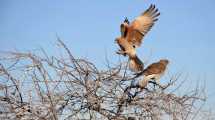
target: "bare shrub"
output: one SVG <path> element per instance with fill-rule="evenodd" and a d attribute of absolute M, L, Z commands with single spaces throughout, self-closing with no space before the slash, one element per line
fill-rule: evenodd
<path fill-rule="evenodd" d="M 127 69 L 127 62 L 112 66 L 108 66 L 107 69 L 99 70 L 94 63 L 91 62 L 86 59 L 75 58 L 65 44 L 60 40 L 58 40 L 60 45 L 65 52 L 61 57 L 55 56 L 48 56 L 46 52 L 42 49 L 40 54 L 35 54 L 31 52 L 2 52 L 0 59 L 0 119 L 41 120 L 55 120 L 59 119 L 66 120 L 102 119 L 107 120 L 157 120 L 163 119 L 184 120 L 198 118 L 202 113 L 201 106 L 204 102 L 206 98 L 204 92 L 204 88 L 197 87 L 192 90 L 188 91 L 182 95 L 177 95 L 177 92 L 182 85 L 183 87 L 183 80 L 180 79 L 180 74 L 173 75 L 163 87 L 157 86 L 153 88 L 153 82 L 149 83 L 147 89 L 141 91 L 137 88 L 131 89 L 130 93 L 125 92 L 126 87 L 128 87 L 131 81 L 135 79 L 141 79 L 141 76 L 136 76 Z M 209 115 L 205 116 L 209 119 Z"/>

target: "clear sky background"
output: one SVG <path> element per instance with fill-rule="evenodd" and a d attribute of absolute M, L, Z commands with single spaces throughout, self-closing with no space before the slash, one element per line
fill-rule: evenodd
<path fill-rule="evenodd" d="M 142 47 L 138 49 L 138 55 L 144 60 L 150 60 L 150 63 L 157 61 L 161 58 L 168 58 L 171 63 L 168 71 L 181 72 L 188 74 L 190 80 L 189 84 L 196 84 L 199 80 L 202 84 L 205 79 L 206 83 L 209 104 L 214 105 L 215 103 L 215 45 L 215 13 L 215 1 L 213 0 L 162 0 L 157 1 L 153 0 L 88 0 L 33 0 L 0 0 L 0 51 L 16 50 L 25 51 L 37 49 L 41 47 L 45 48 L 50 54 L 54 54 L 56 51 L 56 32 L 69 47 L 76 56 L 81 57 L 87 57 L 101 67 L 104 66 L 105 60 L 105 54 L 113 62 L 119 58 L 114 52 L 119 48 L 114 42 L 115 37 L 120 36 L 119 27 L 120 23 L 123 21 L 125 16 L 132 20 L 148 7 L 152 3 L 156 5 L 161 13 L 159 20 L 147 35 L 143 43 Z"/>

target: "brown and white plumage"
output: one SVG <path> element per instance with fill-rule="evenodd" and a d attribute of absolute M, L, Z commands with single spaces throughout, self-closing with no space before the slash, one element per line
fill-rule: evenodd
<path fill-rule="evenodd" d="M 124 36 L 127 41 L 131 44 L 136 46 L 136 47 L 141 45 L 142 42 L 144 37 L 150 30 L 154 24 L 158 19 L 157 17 L 161 14 L 157 11 L 159 10 L 155 8 L 155 5 L 150 5 L 150 7 L 139 16 L 135 18 L 136 19 L 129 24 L 129 21 L 126 25 L 125 21 L 122 25 L 121 23 L 121 32 L 124 31 Z M 125 30 L 122 30 L 123 29 Z"/>
<path fill-rule="evenodd" d="M 149 81 L 151 80 L 155 80 L 156 83 L 159 84 L 159 80 L 162 76 L 166 70 L 167 66 L 169 62 L 167 59 L 161 59 L 159 62 L 153 63 L 147 67 L 147 68 L 142 71 L 143 72 L 138 73 L 136 77 L 139 77 L 140 75 L 143 76 L 143 79 L 136 79 L 131 82 L 130 88 L 137 88 L 137 87 L 142 89 L 146 87 L 147 86 Z"/>
<path fill-rule="evenodd" d="M 128 55 L 129 59 L 129 67 L 132 71 L 137 72 L 142 71 L 144 67 L 144 65 L 141 60 L 140 60 L 136 54 L 136 51 L 131 44 L 127 43 L 129 42 L 127 41 L 123 38 L 118 39 L 118 37 L 116 40 L 119 45 L 121 49 L 121 50 L 116 53 L 121 54 L 125 56 L 126 55 Z"/>
<path fill-rule="evenodd" d="M 142 74 L 146 76 L 156 74 L 161 74 L 165 72 L 163 71 L 165 71 L 167 66 L 169 62 L 167 59 L 161 59 L 159 62 L 153 63 L 150 65 L 145 69 L 144 70 L 142 73 L 144 73 Z"/>
<path fill-rule="evenodd" d="M 121 36 L 117 38 L 116 39 L 117 44 L 120 46 L 120 51 L 119 49 L 118 53 L 124 55 L 124 56 L 128 55 L 130 61 L 129 65 L 131 69 L 132 70 L 136 72 L 144 70 L 143 69 L 143 64 L 141 60 L 137 57 L 136 52 L 136 47 L 141 45 L 142 41 L 143 38 L 146 34 L 151 28 L 154 24 L 155 21 L 157 21 L 157 17 L 159 16 L 158 9 L 155 9 L 155 5 L 152 5 L 144 12 L 132 22 L 130 23 L 126 18 L 125 21 L 120 25 L 121 35 Z"/>
<path fill-rule="evenodd" d="M 153 63 L 150 65 L 140 73 L 139 74 L 139 75 L 143 75 L 144 79 L 143 77 L 143 80 L 140 81 L 139 84 L 141 87 L 145 87 L 146 83 L 148 83 L 149 80 L 155 80 L 156 83 L 159 83 L 159 79 L 161 78 L 165 71 L 169 62 L 167 59 L 161 59 L 159 62 Z"/>

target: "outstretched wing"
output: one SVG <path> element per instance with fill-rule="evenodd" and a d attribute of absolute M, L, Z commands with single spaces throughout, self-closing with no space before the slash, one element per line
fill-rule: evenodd
<path fill-rule="evenodd" d="M 151 5 L 148 9 L 139 16 L 131 23 L 130 28 L 131 28 L 128 34 L 130 34 L 127 37 L 128 42 L 129 42 L 136 46 L 140 46 L 143 38 L 148 32 L 154 24 L 158 19 L 157 17 L 161 14 L 157 11 L 159 10 L 155 8 L 155 5 Z"/>
<path fill-rule="evenodd" d="M 127 17 L 126 17 L 123 23 L 120 25 L 121 37 L 125 37 L 127 34 L 127 28 L 129 24 L 129 21 Z"/>
<path fill-rule="evenodd" d="M 120 26 L 121 37 L 125 37 L 127 33 L 127 28 L 126 23 L 122 23 Z"/>

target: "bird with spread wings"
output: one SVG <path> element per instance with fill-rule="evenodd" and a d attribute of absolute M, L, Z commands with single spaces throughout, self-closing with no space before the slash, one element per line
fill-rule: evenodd
<path fill-rule="evenodd" d="M 161 14 L 157 11 L 159 10 L 155 8 L 155 5 L 151 5 L 148 9 L 139 16 L 135 18 L 135 20 L 130 23 L 127 19 L 120 25 L 121 35 L 120 37 L 116 38 L 116 43 L 119 45 L 120 49 L 117 53 L 126 56 L 126 54 L 129 58 L 129 65 L 130 69 L 136 72 L 142 71 L 144 67 L 143 63 L 142 62 L 138 57 L 136 54 L 136 48 L 140 46 L 142 42 L 144 37 L 148 32 L 154 24 L 158 19 L 157 17 Z"/>

